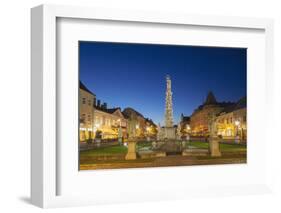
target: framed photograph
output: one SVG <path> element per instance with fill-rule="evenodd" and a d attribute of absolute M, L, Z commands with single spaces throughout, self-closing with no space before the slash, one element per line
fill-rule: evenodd
<path fill-rule="evenodd" d="M 270 192 L 270 181 L 271 175 L 268 151 L 272 102 L 273 78 L 273 22 L 269 19 L 244 18 L 188 15 L 184 14 L 165 14 L 148 12 L 42 5 L 31 10 L 32 35 L 32 132 L 31 193 L 32 203 L 41 207 L 67 206 L 174 199 L 203 196 L 263 193 Z"/>

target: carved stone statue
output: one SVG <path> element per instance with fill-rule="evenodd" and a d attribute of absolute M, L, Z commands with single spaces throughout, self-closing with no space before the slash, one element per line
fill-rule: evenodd
<path fill-rule="evenodd" d="M 221 155 L 219 143 L 219 138 L 217 137 L 217 133 L 216 118 L 215 113 L 213 113 L 209 115 L 209 119 L 208 126 L 210 134 L 209 143 L 209 150 L 212 157 L 220 157 Z"/>
<path fill-rule="evenodd" d="M 123 136 L 122 128 L 123 127 L 119 126 L 118 131 L 118 140 L 119 144 L 122 144 L 122 140 Z"/>
<path fill-rule="evenodd" d="M 136 136 L 136 132 L 137 120 L 135 115 L 133 115 L 129 118 L 128 123 L 128 131 L 129 139 L 135 138 Z"/>
<path fill-rule="evenodd" d="M 216 121 L 216 117 L 214 113 L 211 113 L 208 118 L 208 130 L 209 128 L 210 137 L 216 137 L 217 135 L 217 128 Z"/>
<path fill-rule="evenodd" d="M 177 128 L 177 132 L 176 136 L 177 134 L 177 139 L 180 140 L 182 139 L 181 126 L 182 125 L 178 124 Z"/>
<path fill-rule="evenodd" d="M 157 139 L 158 141 L 161 140 L 162 136 L 162 132 L 160 122 L 157 127 Z"/>
<path fill-rule="evenodd" d="M 135 160 L 136 158 L 136 140 L 135 142 L 136 133 L 137 119 L 135 114 L 134 114 L 129 118 L 128 123 L 128 133 L 129 137 L 128 144 L 128 151 L 125 157 L 126 160 Z"/>

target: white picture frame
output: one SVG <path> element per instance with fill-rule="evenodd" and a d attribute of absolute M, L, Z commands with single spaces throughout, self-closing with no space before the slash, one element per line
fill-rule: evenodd
<path fill-rule="evenodd" d="M 140 194 L 133 196 L 128 192 L 129 196 L 119 196 L 119 193 L 127 193 L 127 192 L 115 192 L 112 196 L 107 199 L 86 195 L 58 195 L 58 185 L 61 184 L 59 176 L 61 167 L 58 164 L 59 154 L 57 144 L 57 106 L 57 90 L 59 82 L 57 79 L 57 20 L 60 18 L 71 19 L 104 20 L 124 22 L 145 23 L 149 23 L 173 26 L 194 26 L 226 28 L 231 31 L 233 29 L 251 29 L 264 31 L 265 39 L 265 62 L 264 73 L 267 77 L 263 80 L 265 83 L 265 87 L 261 89 L 267 98 L 266 106 L 269 113 L 273 102 L 271 92 L 273 88 L 273 21 L 269 19 L 206 16 L 200 15 L 172 14 L 147 12 L 143 11 L 127 11 L 119 10 L 90 8 L 66 6 L 43 5 L 31 9 L 31 29 L 32 82 L 31 95 L 32 99 L 31 108 L 32 115 L 31 120 L 31 137 L 32 141 L 31 146 L 31 199 L 32 203 L 43 208 L 64 206 L 87 205 L 103 203 L 128 202 L 136 202 L 144 200 L 158 200 L 173 199 L 200 196 L 261 193 L 270 191 L 270 181 L 271 176 L 268 158 L 268 153 L 264 155 L 266 177 L 261 183 L 251 185 L 247 183 L 221 186 L 205 188 L 194 183 L 194 188 L 188 190 L 170 187 L 164 190 L 154 189 L 156 194 L 150 193 L 151 195 Z M 269 127 L 270 117 L 266 114 L 264 119 L 266 130 L 263 134 L 269 134 L 270 131 Z M 139 173 L 135 169 L 129 173 Z M 268 140 L 264 146 L 268 147 Z M 123 175 L 128 170 L 123 170 Z M 179 168 L 177 172 L 183 172 Z M 155 195 L 160 195 L 154 199 Z"/>

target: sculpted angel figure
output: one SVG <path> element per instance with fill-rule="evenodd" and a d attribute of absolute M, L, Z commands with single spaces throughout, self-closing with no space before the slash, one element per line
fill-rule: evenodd
<path fill-rule="evenodd" d="M 211 137 L 216 136 L 217 136 L 217 128 L 216 121 L 216 117 L 215 113 L 210 113 L 208 117 L 208 126 L 209 132 Z"/>
<path fill-rule="evenodd" d="M 135 116 L 133 115 L 129 118 L 128 123 L 128 130 L 129 138 L 135 138 L 136 136 L 136 132 L 137 120 Z"/>

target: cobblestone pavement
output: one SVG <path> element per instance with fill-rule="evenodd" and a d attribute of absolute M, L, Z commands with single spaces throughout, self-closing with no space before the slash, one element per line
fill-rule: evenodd
<path fill-rule="evenodd" d="M 115 161 L 117 162 L 112 161 L 106 162 L 107 161 L 90 164 L 80 164 L 80 170 L 108 169 L 129 168 L 155 167 L 180 166 L 203 165 L 228 164 L 237 164 L 246 163 L 246 154 L 243 155 L 230 155 L 217 158 L 205 157 L 187 157 L 179 155 L 173 155 L 165 157 L 159 158 L 149 159 L 143 160 L 139 159 L 130 161 Z"/>

